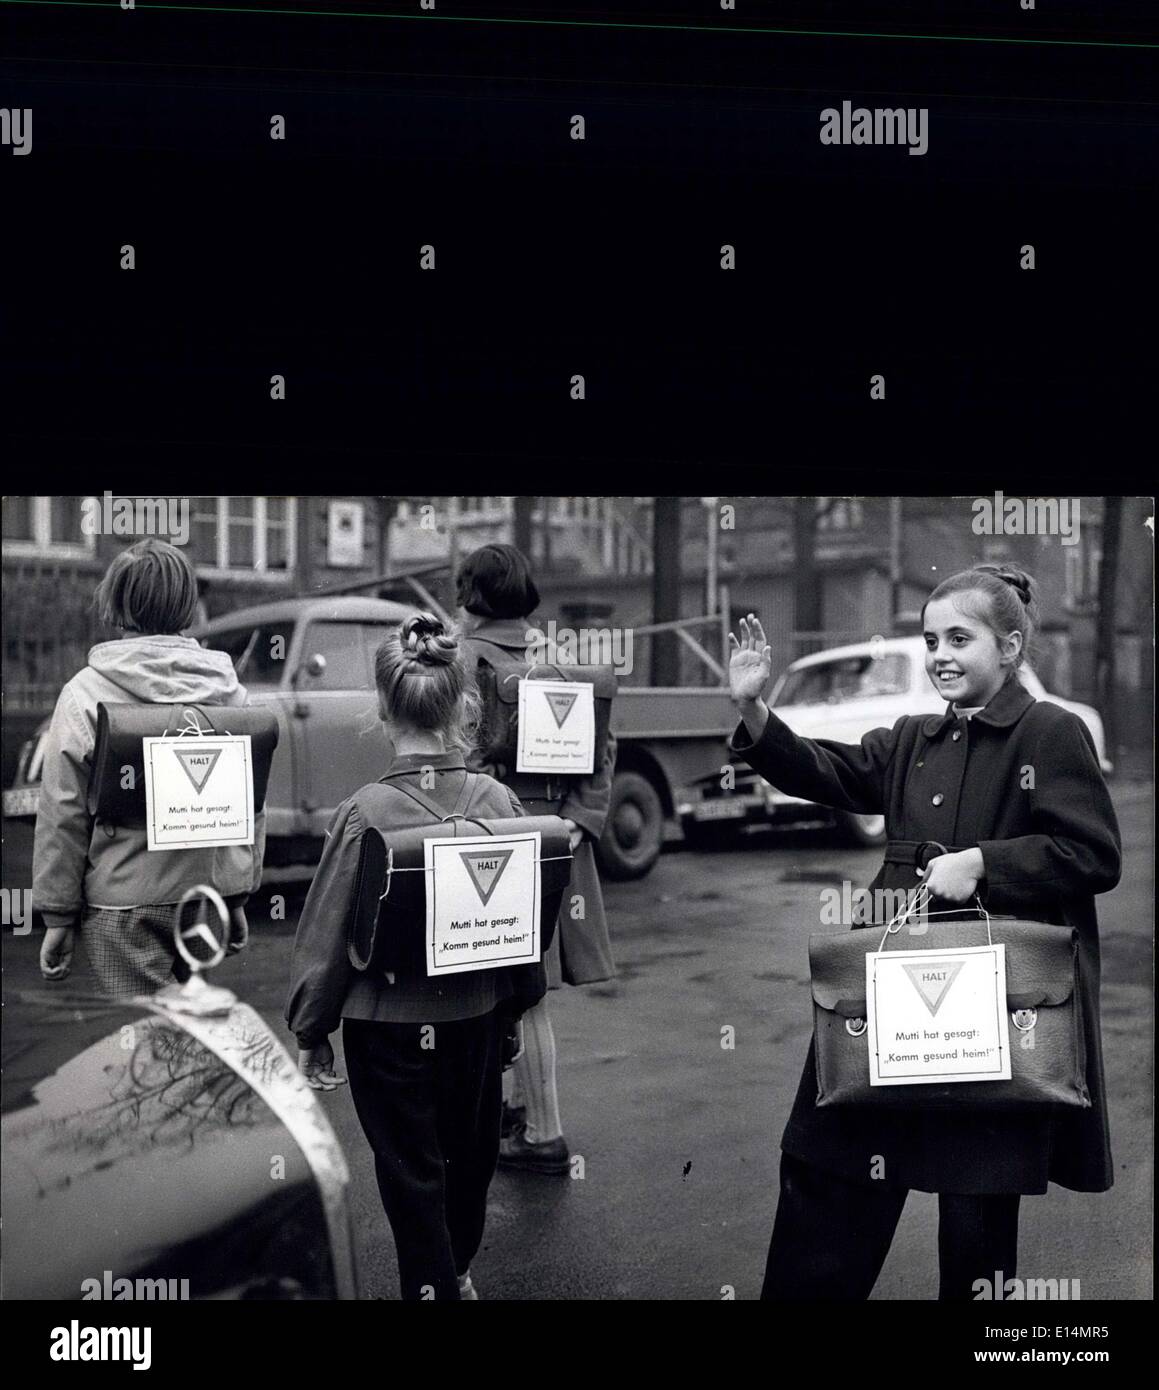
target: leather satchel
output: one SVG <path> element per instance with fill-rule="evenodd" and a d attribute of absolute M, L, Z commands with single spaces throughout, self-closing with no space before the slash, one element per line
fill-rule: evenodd
<path fill-rule="evenodd" d="M 356 883 L 347 930 L 347 953 L 351 966 L 360 973 L 391 971 L 407 978 L 426 977 L 426 883 L 424 842 L 430 838 L 500 836 L 540 832 L 540 959 L 552 942 L 564 893 L 569 885 L 572 862 L 567 826 L 555 815 L 474 819 L 457 809 L 450 813 L 410 785 L 387 781 L 388 786 L 412 799 L 428 813 L 423 824 L 385 832 L 371 826 L 361 835 Z M 467 810 L 480 778 L 469 772 L 459 803 Z"/>
<path fill-rule="evenodd" d="M 597 665 L 530 663 L 521 654 L 473 635 L 471 641 L 481 648 L 476 674 L 476 683 L 482 706 L 481 723 L 476 735 L 479 759 L 486 763 L 501 766 L 514 774 L 518 752 L 518 715 L 519 681 L 524 678 L 588 683 L 592 685 L 595 723 L 593 773 L 600 771 L 606 753 L 613 700 L 617 689 L 617 679 L 613 667 Z"/>
<path fill-rule="evenodd" d="M 143 740 L 148 737 L 173 736 L 186 729 L 191 743 L 197 739 L 194 726 L 205 734 L 250 735 L 256 816 L 263 808 L 273 755 L 279 739 L 278 719 L 270 707 L 207 706 L 195 704 L 98 703 L 97 707 L 97 728 L 88 793 L 88 810 L 96 819 L 113 824 L 144 826 L 146 819 L 145 773 Z M 132 777 L 123 775 L 131 768 Z"/>
<path fill-rule="evenodd" d="M 1086 1046 L 1078 990 L 1078 935 L 1071 927 L 990 915 L 989 923 L 978 921 L 927 922 L 923 934 L 907 936 L 904 950 L 928 950 L 932 960 L 947 949 L 986 945 L 989 939 L 1005 945 L 1011 1072 L 1009 1080 L 871 1086 L 866 1001 L 866 956 L 883 944 L 880 931 L 861 927 L 838 935 L 813 935 L 809 944 L 818 1106 L 892 1106 L 913 1109 L 1038 1107 L 1052 1105 L 1088 1108 L 1091 1103 L 1086 1083 Z"/>

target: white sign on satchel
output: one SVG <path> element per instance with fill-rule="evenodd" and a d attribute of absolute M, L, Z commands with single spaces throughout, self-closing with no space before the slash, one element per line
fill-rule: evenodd
<path fill-rule="evenodd" d="M 188 713 L 189 726 L 174 736 L 146 737 L 142 740 L 145 783 L 147 846 L 148 851 L 252 845 L 255 837 L 254 786 L 251 735 L 205 734 Z"/>
<path fill-rule="evenodd" d="M 594 769 L 595 721 L 594 688 L 590 682 L 571 682 L 549 679 L 524 678 L 519 681 L 517 772 L 591 775 Z"/>
<path fill-rule="evenodd" d="M 986 909 L 987 946 L 888 951 L 883 948 L 914 908 L 914 904 L 887 926 L 878 950 L 865 957 L 870 1086 L 940 1084 L 1012 1079 L 1006 999 L 1005 945 L 993 943 Z"/>

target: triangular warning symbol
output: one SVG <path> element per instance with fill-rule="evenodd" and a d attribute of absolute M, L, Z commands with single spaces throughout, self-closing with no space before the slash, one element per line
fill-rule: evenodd
<path fill-rule="evenodd" d="M 558 727 L 562 727 L 575 703 L 578 697 L 577 692 L 554 692 L 544 691 L 545 695 Z"/>
<path fill-rule="evenodd" d="M 963 961 L 932 961 L 921 964 L 912 964 L 904 963 L 904 968 L 909 975 L 915 987 L 926 1003 L 932 1016 L 936 1014 L 940 1005 L 963 966 Z"/>
<path fill-rule="evenodd" d="M 507 849 L 491 851 L 486 850 L 460 851 L 460 856 L 484 906 L 487 905 L 504 870 L 514 851 L 511 847 Z"/>
<path fill-rule="evenodd" d="M 173 752 L 192 783 L 196 792 L 201 793 L 221 754 L 222 749 L 200 750 L 196 748 L 180 749 L 174 748 Z"/>

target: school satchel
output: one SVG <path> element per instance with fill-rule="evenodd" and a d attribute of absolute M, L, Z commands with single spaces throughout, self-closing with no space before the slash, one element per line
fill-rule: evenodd
<path fill-rule="evenodd" d="M 866 957 L 881 945 L 881 931 L 863 927 L 837 935 L 813 935 L 809 944 L 818 1106 L 898 1106 L 918 1110 L 949 1107 L 979 1109 L 1057 1106 L 1088 1108 L 1091 1103 L 1086 1083 L 1086 1049 L 1078 987 L 1078 934 L 1070 927 L 990 915 L 989 924 L 979 921 L 925 922 L 926 932 L 906 936 L 905 951 L 921 950 L 934 963 L 940 953 L 954 948 L 987 945 L 989 939 L 1005 946 L 1011 1079 L 871 1086 L 866 996 Z"/>
<path fill-rule="evenodd" d="M 198 704 L 99 703 L 97 707 L 97 728 L 88 793 L 88 810 L 96 819 L 113 824 L 144 826 L 146 817 L 144 738 L 170 736 L 186 730 L 191 744 L 198 738 L 194 728 L 205 734 L 250 735 L 256 816 L 263 808 L 270 769 L 279 734 L 276 716 L 268 707 L 205 706 Z M 125 777 L 125 769 L 131 769 L 132 777 Z"/>
<path fill-rule="evenodd" d="M 450 812 L 414 787 L 383 779 L 396 791 L 408 797 L 435 819 L 405 829 L 382 831 L 370 826 L 361 836 L 355 890 L 347 930 L 347 953 L 351 966 L 360 973 L 391 971 L 407 978 L 426 978 L 426 883 L 424 841 L 433 838 L 491 835 L 499 837 L 540 831 L 540 959 L 551 944 L 562 900 L 569 883 L 572 859 L 567 827 L 557 815 L 474 819 L 467 814 L 480 778 L 469 772 L 457 806 Z M 522 969 L 498 964 L 490 968 Z"/>
<path fill-rule="evenodd" d="M 483 709 L 475 743 L 481 761 L 501 766 L 512 774 L 517 769 L 519 680 L 526 678 L 588 683 L 593 685 L 595 728 L 593 773 L 599 771 L 606 753 L 612 704 L 618 685 L 613 667 L 597 665 L 532 663 L 509 649 L 478 637 L 471 637 L 471 642 L 480 648 L 475 680 Z"/>

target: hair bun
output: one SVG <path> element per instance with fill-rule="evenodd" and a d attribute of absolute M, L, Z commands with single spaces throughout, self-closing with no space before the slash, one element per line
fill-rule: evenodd
<path fill-rule="evenodd" d="M 1028 604 L 1031 600 L 1031 581 L 1029 576 L 1021 570 L 1010 567 L 1003 567 L 997 571 L 997 577 L 1012 587 L 1019 595 L 1024 604 Z"/>
<path fill-rule="evenodd" d="M 458 641 L 449 635 L 443 622 L 431 612 L 421 612 L 404 620 L 400 627 L 399 636 L 404 653 L 412 659 L 426 665 L 448 665 L 454 660 L 458 650 Z"/>
<path fill-rule="evenodd" d="M 1028 606 L 1035 601 L 1034 582 L 1026 572 L 1011 564 L 980 564 L 975 567 L 978 572 L 987 573 L 1011 587 L 1017 593 L 1023 604 Z"/>

